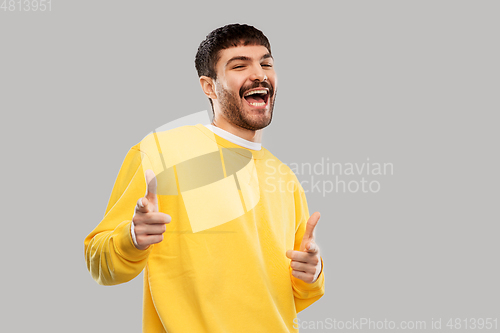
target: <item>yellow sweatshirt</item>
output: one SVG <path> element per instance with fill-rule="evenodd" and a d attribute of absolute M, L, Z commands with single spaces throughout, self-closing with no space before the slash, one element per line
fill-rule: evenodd
<path fill-rule="evenodd" d="M 254 332 L 297 332 L 293 321 L 297 313 L 319 299 L 324 293 L 324 275 L 322 271 L 316 282 L 309 284 L 291 276 L 290 260 L 284 255 L 288 249 L 299 250 L 309 213 L 304 192 L 296 177 L 290 169 L 264 148 L 258 151 L 246 149 L 216 135 L 199 123 L 149 135 L 129 151 L 118 174 L 103 220 L 85 239 L 85 259 L 91 275 L 101 285 L 112 285 L 127 282 L 144 270 L 143 332 L 235 333 Z M 133 245 L 130 228 L 137 200 L 145 195 L 146 187 L 144 172 L 151 168 L 157 176 L 159 210 L 172 216 L 163 240 L 143 251 Z"/>

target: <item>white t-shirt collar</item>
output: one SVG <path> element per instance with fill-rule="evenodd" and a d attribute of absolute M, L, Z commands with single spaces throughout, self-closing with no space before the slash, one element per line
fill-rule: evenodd
<path fill-rule="evenodd" d="M 261 143 L 260 143 L 249 141 L 233 134 L 226 131 L 211 124 L 207 124 L 203 126 L 205 126 L 215 134 L 233 143 L 246 148 L 253 150 L 261 150 Z"/>

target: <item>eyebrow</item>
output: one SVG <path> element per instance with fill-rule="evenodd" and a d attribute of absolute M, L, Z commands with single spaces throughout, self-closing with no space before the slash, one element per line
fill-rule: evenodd
<path fill-rule="evenodd" d="M 237 56 L 230 59 L 226 62 L 226 68 L 231 62 L 240 60 L 241 61 L 251 61 L 252 59 L 252 58 L 245 56 Z M 274 59 L 270 53 L 267 53 L 261 57 L 260 61 L 264 60 L 265 59 L 270 58 Z"/>

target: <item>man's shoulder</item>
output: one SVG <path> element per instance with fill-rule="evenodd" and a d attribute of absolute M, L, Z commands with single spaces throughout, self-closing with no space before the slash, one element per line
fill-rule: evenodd
<path fill-rule="evenodd" d="M 153 131 L 147 134 L 138 144 L 144 147 L 154 139 L 156 140 L 161 139 L 180 139 L 194 132 L 199 131 L 197 128 L 198 125 L 186 125 L 166 130 L 161 130 L 161 128 Z"/>
<path fill-rule="evenodd" d="M 186 125 L 163 131 L 155 131 L 150 133 L 135 146 L 132 148 L 140 151 L 144 155 L 154 164 L 160 162 L 165 167 L 169 167 L 194 158 L 205 155 L 218 150 L 217 143 L 208 136 L 202 128 L 204 125 L 199 124 L 195 125 Z"/>
<path fill-rule="evenodd" d="M 156 130 L 147 134 L 139 143 L 134 146 L 134 148 L 144 153 L 155 151 L 168 146 L 175 146 L 182 147 L 199 141 L 206 138 L 200 130 L 198 125 L 186 125 L 178 127 L 172 129 L 157 131 Z"/>

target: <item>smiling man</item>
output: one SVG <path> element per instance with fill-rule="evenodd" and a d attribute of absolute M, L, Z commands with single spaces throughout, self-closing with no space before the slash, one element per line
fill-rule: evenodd
<path fill-rule="evenodd" d="M 144 270 L 143 332 L 297 332 L 295 321 L 298 313 L 324 295 L 323 263 L 313 234 L 319 219 L 319 212 L 309 216 L 305 193 L 293 172 L 261 145 L 262 129 L 271 123 L 277 90 L 277 78 L 269 42 L 262 32 L 248 25 L 233 24 L 215 30 L 200 44 L 195 61 L 202 90 L 209 99 L 214 115 L 212 124 L 186 126 L 150 135 L 130 149 L 120 170 L 103 219 L 85 240 L 85 256 L 89 272 L 100 285 L 112 285 L 129 281 Z M 282 183 L 288 184 L 285 189 L 276 190 Z"/>
<path fill-rule="evenodd" d="M 211 72 L 201 66 L 201 61 L 197 61 L 197 66 L 201 85 L 205 93 L 214 104 L 214 125 L 251 141 L 260 142 L 261 130 L 270 124 L 275 101 L 277 81 L 273 63 L 273 59 L 267 47 L 260 45 L 238 45 L 228 49 L 220 50 L 219 61 L 217 62 L 215 75 L 209 76 Z"/>

